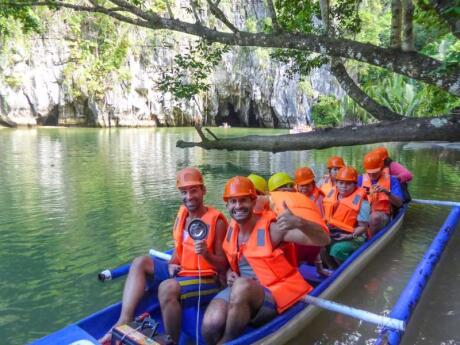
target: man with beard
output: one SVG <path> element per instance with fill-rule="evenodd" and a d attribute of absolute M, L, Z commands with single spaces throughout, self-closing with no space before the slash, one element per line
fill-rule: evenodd
<path fill-rule="evenodd" d="M 248 324 L 257 326 L 266 322 L 293 305 L 313 289 L 299 274 L 296 266 L 289 261 L 280 247 L 287 241 L 307 245 L 311 244 L 321 246 L 329 244 L 329 237 L 322 226 L 294 215 L 284 203 L 285 210 L 277 219 L 272 210 L 254 214 L 257 194 L 253 183 L 246 177 L 237 176 L 229 180 L 226 184 L 223 197 L 232 220 L 225 237 L 223 247 L 230 265 L 227 275 L 228 287 L 220 292 L 212 301 L 207 309 L 203 320 L 202 333 L 208 344 L 225 343 L 239 336 Z"/>
<path fill-rule="evenodd" d="M 211 207 L 205 206 L 203 201 L 206 191 L 200 171 L 194 168 L 186 168 L 178 172 L 176 179 L 176 185 L 179 191 L 183 205 L 180 206 L 173 230 L 175 247 L 171 260 L 167 262 L 147 256 L 136 258 L 133 262 L 128 275 L 123 294 L 121 314 L 115 326 L 127 323 L 133 320 L 135 308 L 144 294 L 148 278 L 153 280 L 153 285 L 158 287 L 158 298 L 160 302 L 165 330 L 177 344 L 180 334 L 182 303 L 196 303 L 198 296 L 198 286 L 201 282 L 201 303 L 208 303 L 219 290 L 218 276 L 219 272 L 224 272 L 228 266 L 222 246 L 227 225 L 227 221 L 222 213 Z M 188 236 L 187 230 L 191 221 L 198 218 L 208 225 L 209 232 L 205 240 L 195 241 Z M 111 338 L 111 331 L 99 341 L 103 344 L 110 344 Z"/>

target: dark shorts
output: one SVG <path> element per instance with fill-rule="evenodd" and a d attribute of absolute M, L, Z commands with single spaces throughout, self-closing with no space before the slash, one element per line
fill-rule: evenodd
<path fill-rule="evenodd" d="M 262 305 L 256 314 L 252 318 L 250 321 L 250 325 L 258 327 L 268 322 L 277 316 L 276 304 L 271 293 L 268 289 L 264 287 L 264 300 Z M 227 287 L 218 293 L 213 299 L 224 299 L 227 303 L 230 301 L 231 287 Z"/>
<path fill-rule="evenodd" d="M 211 277 L 176 277 L 172 278 L 178 282 L 181 288 L 181 302 L 183 306 L 196 305 L 199 299 L 200 304 L 207 304 L 212 300 L 221 289 L 217 277 L 213 276 Z M 153 257 L 154 267 L 155 273 L 148 286 L 157 290 L 161 282 L 170 278 L 168 270 L 168 262 Z"/>
<path fill-rule="evenodd" d="M 303 245 L 295 244 L 296 251 L 297 257 L 299 263 L 304 262 L 306 262 L 310 264 L 314 264 L 316 260 L 317 255 L 320 253 L 321 247 L 317 246 Z"/>

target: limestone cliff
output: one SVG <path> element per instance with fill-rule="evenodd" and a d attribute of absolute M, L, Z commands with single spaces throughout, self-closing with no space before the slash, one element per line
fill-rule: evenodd
<path fill-rule="evenodd" d="M 209 77 L 211 87 L 209 91 L 196 97 L 195 101 L 180 101 L 158 90 L 157 81 L 162 78 L 162 70 L 172 64 L 175 55 L 186 52 L 197 38 L 172 32 L 155 32 L 112 22 L 114 32 L 107 44 L 121 48 L 107 54 L 120 54 L 123 58 L 120 65 L 111 69 L 99 62 L 95 57 L 102 55 L 100 39 L 102 28 L 93 26 L 91 15 L 78 14 L 79 20 L 75 20 L 76 14 L 68 11 L 52 12 L 48 10 L 41 10 L 44 26 L 43 34 L 28 35 L 4 42 L 0 54 L 0 125 L 30 125 L 133 126 L 186 125 L 196 122 L 212 125 L 220 125 L 225 122 L 233 126 L 274 127 L 289 127 L 309 121 L 309 109 L 319 94 L 333 94 L 340 97 L 343 93 L 326 68 L 317 69 L 303 82 L 298 77 L 288 78 L 286 71 L 288 67 L 272 60 L 267 49 L 234 47 L 224 55 L 222 62 Z M 238 28 L 257 30 L 265 16 L 265 7 L 262 1 L 250 1 L 241 6 L 239 1 L 222 1 L 221 5 Z M 175 15 L 187 16 L 188 1 L 177 0 L 174 9 Z M 203 10 L 200 15 L 212 25 L 220 25 Z"/>

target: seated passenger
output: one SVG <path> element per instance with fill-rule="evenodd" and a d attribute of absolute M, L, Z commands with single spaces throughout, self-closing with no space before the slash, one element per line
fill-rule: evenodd
<path fill-rule="evenodd" d="M 323 206 L 322 202 L 325 195 L 323 191 L 316 186 L 315 180 L 315 176 L 313 172 L 310 168 L 306 167 L 300 167 L 295 172 L 295 179 L 296 187 L 297 191 L 305 195 L 318 206 L 321 214 L 324 218 L 324 213 Z"/>
<path fill-rule="evenodd" d="M 336 180 L 335 182 L 335 177 L 339 169 L 345 166 L 345 164 L 342 158 L 338 156 L 333 156 L 328 159 L 327 166 L 329 174 L 323 176 L 320 182 L 319 183 L 318 187 L 323 191 L 324 195 L 327 195 L 330 190 L 335 186 Z"/>
<path fill-rule="evenodd" d="M 288 199 L 294 213 L 297 208 L 303 212 L 303 218 L 313 221 L 319 224 L 324 224 L 320 211 L 316 203 L 303 194 L 296 191 L 294 187 L 294 182 L 290 176 L 284 172 L 280 172 L 271 176 L 268 182 L 269 192 L 270 190 L 271 208 L 277 215 L 281 214 L 284 210 L 282 203 Z M 317 273 L 322 276 L 327 276 L 331 274 L 328 271 L 324 269 L 320 254 L 322 248 L 317 246 L 295 244 L 295 254 L 297 262 L 308 262 L 308 263 L 316 266 Z M 302 216 L 302 212 L 296 215 Z"/>
<path fill-rule="evenodd" d="M 196 303 L 199 288 L 203 293 L 200 299 L 201 303 L 208 303 L 220 289 L 217 277 L 217 272 L 225 272 L 228 266 L 222 247 L 227 225 L 226 219 L 222 213 L 211 207 L 203 205 L 206 190 L 201 173 L 196 168 L 186 168 L 178 172 L 176 179 L 176 185 L 180 193 L 180 197 L 183 203 L 179 210 L 173 230 L 173 235 L 175 247 L 170 263 L 149 256 L 137 257 L 132 264 L 124 288 L 121 313 L 115 326 L 127 323 L 133 320 L 135 308 L 145 293 L 147 279 L 151 279 L 158 287 L 158 298 L 160 303 L 165 330 L 177 344 L 179 338 L 181 323 L 181 294 L 187 293 L 191 297 L 186 301 Z M 209 225 L 209 233 L 206 240 L 194 241 L 188 236 L 187 227 L 194 218 L 199 218 Z M 111 344 L 111 331 L 100 340 L 100 344 Z M 203 281 L 200 288 L 196 282 L 199 275 L 209 278 Z"/>
<path fill-rule="evenodd" d="M 388 169 L 391 176 L 396 177 L 400 183 L 402 189 L 403 195 L 403 202 L 410 202 L 411 198 L 408 188 L 408 183 L 412 180 L 413 176 L 411 172 L 405 167 L 401 164 L 392 160 L 389 156 L 389 154 L 386 148 L 382 146 L 375 149 L 373 152 L 380 154 L 381 158 L 384 162 L 384 167 Z"/>
<path fill-rule="evenodd" d="M 305 245 L 323 246 L 329 244 L 329 238 L 322 226 L 295 216 L 285 205 L 285 211 L 276 219 L 272 211 L 264 211 L 261 215 L 253 212 L 256 201 L 256 191 L 249 178 L 237 176 L 229 180 L 226 184 L 223 197 L 232 220 L 228 228 L 223 247 L 231 268 L 227 274 L 228 287 L 222 291 L 212 300 L 205 313 L 203 321 L 202 332 L 207 344 L 224 343 L 236 338 L 242 333 L 248 324 L 257 326 L 267 322 L 293 305 L 313 289 L 302 277 L 296 267 L 289 262 L 280 247 L 283 242 L 293 242 Z"/>
<path fill-rule="evenodd" d="M 370 152 L 364 156 L 364 168 L 366 172 L 358 177 L 358 186 L 363 187 L 368 194 L 368 200 L 371 206 L 370 227 L 371 236 L 387 225 L 391 218 L 394 209 L 400 208 L 403 204 L 403 194 L 398 180 L 389 174 L 389 172 L 384 170 L 383 162 L 378 153 Z"/>
<path fill-rule="evenodd" d="M 336 187 L 330 191 L 323 201 L 325 212 L 325 216 L 331 235 L 332 242 L 330 248 L 330 254 L 339 266 L 344 261 L 366 241 L 366 234 L 369 222 L 370 212 L 370 206 L 368 201 L 366 192 L 363 188 L 357 187 L 358 175 L 357 171 L 352 167 L 345 167 L 340 169 L 336 176 Z"/>
<path fill-rule="evenodd" d="M 322 217 L 324 218 L 324 210 L 323 206 L 324 192 L 316 186 L 314 173 L 310 168 L 306 167 L 301 167 L 296 170 L 295 175 L 295 179 L 296 187 L 297 191 L 307 196 L 310 200 L 314 202 L 318 208 Z M 316 255 L 314 262 L 316 269 L 317 273 L 321 276 L 329 276 L 330 272 L 323 267 L 323 263 L 321 257 L 325 255 L 325 248 L 320 248 L 320 253 Z M 305 252 L 311 252 L 311 249 L 306 249 L 301 246 L 297 245 L 297 254 L 299 258 L 299 261 L 306 261 L 312 264 L 311 257 L 305 257 Z"/>

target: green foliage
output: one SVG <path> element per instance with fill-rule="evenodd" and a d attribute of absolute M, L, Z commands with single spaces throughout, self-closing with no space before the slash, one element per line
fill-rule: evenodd
<path fill-rule="evenodd" d="M 158 84 L 160 90 L 164 92 L 171 92 L 173 96 L 179 99 L 185 99 L 189 100 L 199 93 L 208 91 L 210 86 L 208 82 L 208 76 L 221 60 L 223 54 L 229 50 L 229 46 L 223 46 L 216 44 L 213 45 L 204 40 L 200 40 L 196 45 L 190 49 L 188 53 L 175 56 L 173 66 L 168 70 L 163 70 L 163 78 Z"/>
<path fill-rule="evenodd" d="M 315 28 L 313 24 L 313 17 L 321 18 L 321 15 L 319 6 L 319 2 L 308 0 L 275 0 L 275 7 L 277 11 L 277 18 L 282 28 L 289 32 L 297 32 L 310 33 L 315 31 Z"/>
<path fill-rule="evenodd" d="M 7 1 L 3 0 L 0 0 L 0 38 L 4 38 L 14 36 L 20 31 L 24 33 L 37 32 L 41 32 L 40 28 L 41 29 L 38 17 L 35 14 L 30 7 L 10 7 L 3 4 Z"/>
<path fill-rule="evenodd" d="M 14 89 L 16 89 L 20 87 L 22 83 L 22 81 L 20 77 L 15 75 L 9 75 L 3 77 L 4 82 L 10 87 Z"/>
<path fill-rule="evenodd" d="M 245 23 L 246 29 L 249 32 L 255 33 L 258 31 L 257 28 L 258 23 L 257 18 L 253 17 L 248 17 L 250 18 L 247 18 Z"/>
<path fill-rule="evenodd" d="M 314 125 L 318 128 L 329 127 L 334 127 L 339 125 L 342 121 L 343 117 L 340 111 L 340 103 L 335 97 L 327 96 L 320 96 L 317 102 L 313 105 L 311 109 L 311 113 Z"/>
<path fill-rule="evenodd" d="M 124 63 L 130 46 L 126 31 L 117 24 L 109 17 L 102 15 L 73 14 L 68 20 L 68 24 L 71 30 L 72 36 L 72 40 L 69 44 L 71 49 L 69 61 L 64 70 L 64 74 L 67 85 L 72 96 L 77 98 L 82 96 L 100 99 L 116 80 L 121 81 L 129 79 L 129 75 L 124 71 L 122 67 Z"/>

